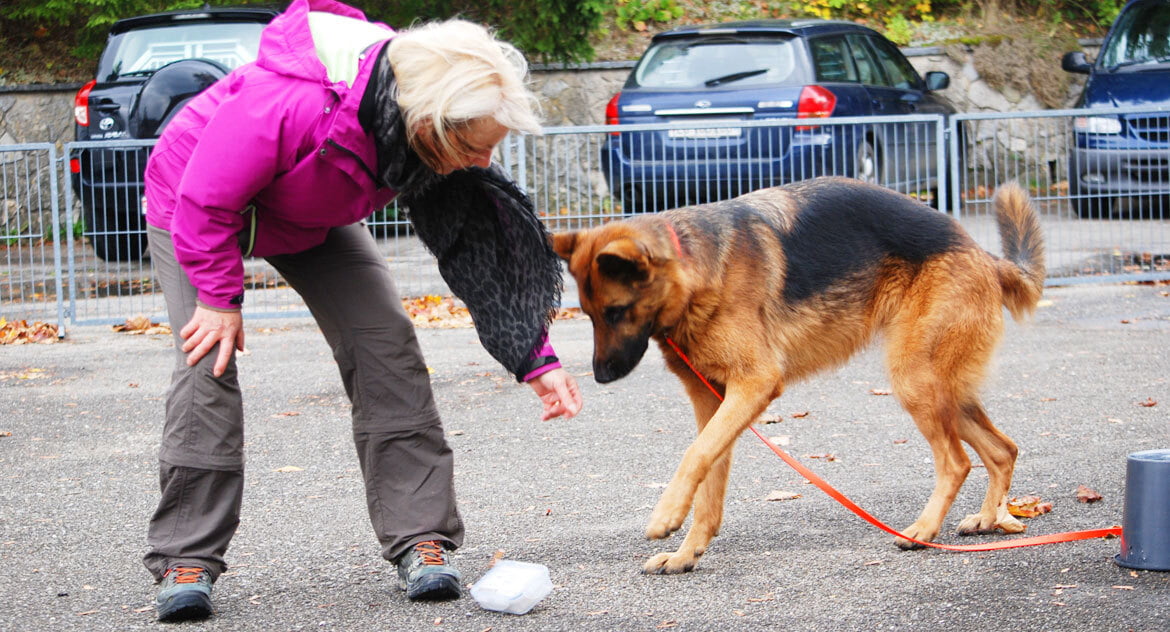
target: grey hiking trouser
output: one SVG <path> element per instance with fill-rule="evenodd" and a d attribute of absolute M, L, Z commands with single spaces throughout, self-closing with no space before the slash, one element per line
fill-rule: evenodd
<path fill-rule="evenodd" d="M 418 541 L 440 540 L 452 549 L 462 544 L 463 526 L 454 498 L 453 461 L 433 399 L 429 376 L 415 334 L 384 260 L 365 226 L 355 225 L 332 229 L 324 244 L 307 251 L 267 258 L 305 301 L 333 351 L 352 410 L 354 440 L 365 485 L 370 519 L 386 559 L 394 560 Z M 175 363 L 166 403 L 166 415 L 159 455 L 161 498 L 148 527 L 149 550 L 143 561 L 157 580 L 171 566 L 205 567 L 215 579 L 226 569 L 223 556 L 238 526 L 243 488 L 243 407 L 234 356 L 222 377 L 211 375 L 218 348 L 213 348 L 195 367 L 187 367 L 179 332 L 194 314 L 197 293 L 176 261 L 169 231 L 148 227 L 152 261 L 165 296 L 175 343 Z"/>

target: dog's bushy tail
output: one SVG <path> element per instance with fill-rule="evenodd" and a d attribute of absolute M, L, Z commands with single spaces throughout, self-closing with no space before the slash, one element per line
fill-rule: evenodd
<path fill-rule="evenodd" d="M 997 272 L 1003 291 L 1003 303 L 1017 321 L 1022 320 L 1033 313 L 1041 297 L 1046 274 L 1044 241 L 1038 217 L 1027 193 L 1014 181 L 1002 185 L 997 189 L 994 198 L 998 227 L 1004 249 L 1004 258 L 997 261 Z"/>

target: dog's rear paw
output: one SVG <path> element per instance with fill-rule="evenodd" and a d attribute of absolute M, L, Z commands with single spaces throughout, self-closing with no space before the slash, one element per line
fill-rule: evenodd
<path fill-rule="evenodd" d="M 896 538 L 895 545 L 904 550 L 915 550 L 925 548 L 924 545 L 911 540 L 917 540 L 923 542 L 929 542 L 934 540 L 938 533 L 938 529 L 929 529 L 915 523 L 900 532 L 903 537 Z"/>
<path fill-rule="evenodd" d="M 974 535 L 994 533 L 998 531 L 1009 534 L 1020 533 L 1026 530 L 1026 526 L 1005 510 L 994 517 L 989 517 L 981 513 L 968 515 L 961 521 L 957 529 L 958 535 Z"/>
<path fill-rule="evenodd" d="M 667 553 L 661 553 L 653 556 L 643 565 L 643 574 L 679 574 L 691 571 L 697 566 L 698 555 L 688 554 L 679 551 Z"/>

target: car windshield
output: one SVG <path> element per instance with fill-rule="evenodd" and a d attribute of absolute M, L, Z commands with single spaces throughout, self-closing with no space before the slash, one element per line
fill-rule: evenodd
<path fill-rule="evenodd" d="M 111 79 L 121 76 L 151 73 L 165 65 L 178 60 L 198 58 L 212 60 L 232 69 L 257 58 L 260 34 L 265 25 L 261 23 L 231 23 L 217 22 L 213 23 L 187 24 L 132 30 L 123 35 L 113 58 Z"/>
<path fill-rule="evenodd" d="M 792 39 L 758 39 L 713 39 L 665 41 L 655 45 L 644 56 L 634 74 L 638 86 L 650 88 L 699 88 L 725 86 L 738 87 L 796 81 L 795 47 Z"/>
<path fill-rule="evenodd" d="M 1150 2 L 1133 8 L 1123 14 L 1113 29 L 1114 33 L 1101 52 L 1100 62 L 1103 67 L 1113 69 L 1124 66 L 1133 66 L 1170 61 L 1170 4 L 1162 2 Z"/>

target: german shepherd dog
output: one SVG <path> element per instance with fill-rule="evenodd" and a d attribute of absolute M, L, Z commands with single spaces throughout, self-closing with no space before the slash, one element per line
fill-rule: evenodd
<path fill-rule="evenodd" d="M 899 533 L 925 542 L 934 539 L 972 465 L 960 441 L 970 444 L 988 470 L 990 484 L 979 512 L 963 518 L 958 533 L 1023 532 L 1024 526 L 1008 513 L 1006 503 L 1018 450 L 1014 442 L 991 423 L 977 393 L 1004 326 L 1002 305 L 1019 321 L 1032 314 L 1041 296 L 1045 275 L 1043 239 L 1038 219 L 1026 193 L 1013 182 L 1000 187 L 994 199 L 1004 259 L 983 251 L 955 220 L 897 192 L 842 177 L 825 177 L 753 192 L 734 199 L 616 221 L 593 229 L 553 234 L 553 247 L 578 283 L 581 307 L 592 321 L 594 336 L 593 374 L 598 383 L 609 383 L 631 373 L 654 339 L 691 400 L 699 432 L 652 512 L 645 534 L 660 540 L 679 530 L 694 504 L 694 522 L 678 550 L 652 556 L 643 572 L 674 574 L 692 570 L 720 528 L 733 444 L 787 385 L 843 363 L 880 334 L 894 394 L 930 444 L 936 469 L 935 488 L 918 519 Z M 721 403 L 668 345 L 668 337 L 686 352 L 695 367 L 726 399 Z M 917 548 L 909 539 L 895 539 L 901 549 Z"/>

